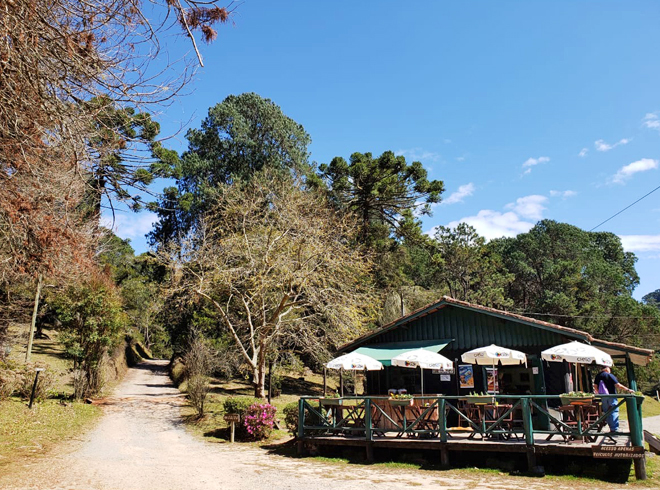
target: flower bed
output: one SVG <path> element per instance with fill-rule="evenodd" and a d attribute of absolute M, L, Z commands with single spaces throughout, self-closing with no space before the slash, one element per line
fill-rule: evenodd
<path fill-rule="evenodd" d="M 580 392 L 573 392 L 560 395 L 560 398 L 562 405 L 575 405 L 588 406 L 592 405 L 594 399 L 594 395 L 590 393 Z"/>

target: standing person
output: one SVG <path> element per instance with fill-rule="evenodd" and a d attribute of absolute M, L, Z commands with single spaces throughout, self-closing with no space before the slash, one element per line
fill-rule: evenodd
<path fill-rule="evenodd" d="M 618 380 L 611 372 L 610 366 L 602 366 L 600 371 L 596 376 L 594 380 L 594 393 L 601 394 L 616 394 L 616 388 L 631 393 L 634 391 L 621 384 Z M 607 422 L 611 432 L 617 432 L 619 428 L 619 410 L 617 406 L 607 418 Z M 604 412 L 607 412 L 612 406 L 616 406 L 618 402 L 617 398 L 613 397 L 602 398 L 602 407 Z"/>

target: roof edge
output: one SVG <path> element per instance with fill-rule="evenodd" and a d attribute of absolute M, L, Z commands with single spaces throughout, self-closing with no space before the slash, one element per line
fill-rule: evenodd
<path fill-rule="evenodd" d="M 426 305 L 375 330 L 363 335 L 352 341 L 341 346 L 337 352 L 343 352 L 349 349 L 361 346 L 364 342 L 388 331 L 404 325 L 418 318 L 434 312 L 448 305 L 479 312 L 483 312 L 503 318 L 514 320 L 569 336 L 584 340 L 590 343 L 595 342 L 628 352 L 633 352 L 650 357 L 655 351 L 620 343 L 610 342 L 595 338 L 589 333 L 568 327 L 562 326 L 502 310 L 483 306 L 456 299 L 449 296 L 443 296 L 440 300 Z"/>

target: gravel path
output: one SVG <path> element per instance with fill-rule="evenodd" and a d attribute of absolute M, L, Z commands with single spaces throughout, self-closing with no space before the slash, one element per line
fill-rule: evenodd
<path fill-rule="evenodd" d="M 556 481 L 471 473 L 463 471 L 444 472 L 400 470 L 377 467 L 327 464 L 307 459 L 298 459 L 269 454 L 262 449 L 235 444 L 211 444 L 194 438 L 181 426 L 180 409 L 183 399 L 166 374 L 164 361 L 148 361 L 129 371 L 125 379 L 105 404 L 105 414 L 96 428 L 84 436 L 82 441 L 56 454 L 28 463 L 18 472 L 0 477 L 0 489 L 130 490 L 267 489 L 333 490 L 354 489 L 398 489 L 409 486 L 425 489 L 520 489 L 533 488 L 558 490 L 563 487 Z M 573 482 L 567 488 L 590 488 Z"/>
<path fill-rule="evenodd" d="M 648 431 L 656 435 L 660 435 L 660 416 L 652 416 L 654 417 L 643 418 L 643 428 Z"/>

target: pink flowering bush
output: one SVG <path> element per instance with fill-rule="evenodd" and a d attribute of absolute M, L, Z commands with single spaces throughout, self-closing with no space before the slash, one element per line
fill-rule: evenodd
<path fill-rule="evenodd" d="M 272 432 L 275 421 L 275 416 L 277 408 L 267 403 L 261 403 L 257 402 L 250 406 L 245 413 L 243 417 L 243 423 L 251 439 L 260 440 L 267 438 Z"/>

